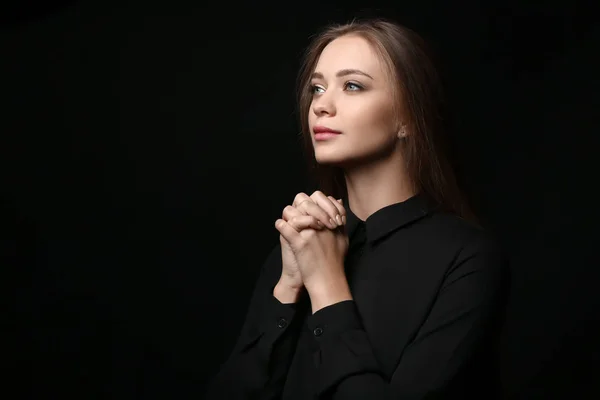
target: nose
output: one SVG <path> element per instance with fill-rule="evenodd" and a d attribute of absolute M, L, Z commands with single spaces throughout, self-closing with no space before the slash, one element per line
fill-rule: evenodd
<path fill-rule="evenodd" d="M 312 107 L 313 111 L 316 116 L 322 116 L 327 115 L 331 116 L 335 114 L 336 111 L 335 106 L 330 96 L 329 97 L 326 93 L 313 100 L 313 104 Z"/>

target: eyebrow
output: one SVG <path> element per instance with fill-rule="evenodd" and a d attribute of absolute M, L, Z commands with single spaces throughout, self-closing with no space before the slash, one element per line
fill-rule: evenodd
<path fill-rule="evenodd" d="M 336 77 L 341 77 L 349 75 L 360 75 L 365 76 L 373 80 L 375 79 L 368 74 L 360 70 L 356 69 L 342 69 L 336 73 Z M 311 79 L 324 79 L 324 77 L 322 73 L 318 72 L 315 72 L 311 75 Z"/>

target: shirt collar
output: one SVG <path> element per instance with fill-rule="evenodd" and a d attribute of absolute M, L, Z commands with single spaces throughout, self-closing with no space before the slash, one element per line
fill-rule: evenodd
<path fill-rule="evenodd" d="M 344 198 L 344 202 L 347 213 L 347 234 L 350 239 L 360 224 L 365 224 L 367 241 L 374 242 L 392 232 L 428 215 L 434 208 L 431 200 L 424 194 L 418 194 L 402 202 L 396 203 L 383 207 L 372 214 L 364 221 L 360 220 L 352 211 L 348 203 L 347 197 Z"/>

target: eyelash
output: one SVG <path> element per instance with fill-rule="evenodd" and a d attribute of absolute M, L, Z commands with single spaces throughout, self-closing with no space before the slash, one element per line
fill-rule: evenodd
<path fill-rule="evenodd" d="M 352 90 L 349 91 L 362 91 L 364 88 L 360 85 L 356 83 L 352 82 L 346 82 L 344 85 L 344 90 L 347 90 L 347 88 L 350 84 L 358 89 Z M 322 87 L 315 85 L 311 85 L 310 87 L 310 91 L 312 94 L 316 94 L 316 90 Z"/>

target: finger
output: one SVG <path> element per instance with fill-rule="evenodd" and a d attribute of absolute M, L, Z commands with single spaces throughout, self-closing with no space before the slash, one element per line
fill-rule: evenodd
<path fill-rule="evenodd" d="M 312 216 L 308 215 L 302 215 L 294 217 L 287 221 L 289 225 L 291 225 L 295 230 L 299 232 L 305 229 L 310 228 L 314 229 L 319 230 L 323 229 L 324 227 L 319 220 Z"/>
<path fill-rule="evenodd" d="M 292 247 L 296 243 L 298 239 L 300 234 L 290 225 L 282 219 L 277 219 L 275 222 L 275 227 L 280 233 L 283 238 L 289 242 Z"/>
<path fill-rule="evenodd" d="M 289 223 L 293 218 L 303 217 L 308 217 L 314 219 L 313 223 L 310 227 L 314 229 L 319 229 L 317 230 L 324 229 L 325 225 L 315 218 L 310 216 L 305 212 L 299 210 L 292 206 L 289 205 L 284 208 L 282 215 L 282 219 Z M 305 229 L 305 227 L 300 229 Z M 304 226 L 304 224 L 301 225 Z"/>
<path fill-rule="evenodd" d="M 333 201 L 327 196 L 320 191 L 316 191 L 311 195 L 311 199 L 320 207 L 328 213 L 330 217 L 335 223 L 336 227 L 343 225 L 342 215 L 346 214 L 342 206 L 341 209 L 343 213 L 340 212 L 340 208 L 333 203 L 337 203 L 335 200 Z"/>
<path fill-rule="evenodd" d="M 312 199 L 306 194 L 302 192 L 296 195 L 292 204 L 293 207 L 298 208 L 299 205 L 305 201 L 309 200 L 312 201 Z"/>
<path fill-rule="evenodd" d="M 340 200 L 336 200 L 335 198 L 331 196 L 327 196 L 328 198 L 334 206 L 335 207 L 336 207 L 344 225 L 346 224 L 346 216 L 347 214 L 345 209 L 341 201 L 341 198 Z"/>
<path fill-rule="evenodd" d="M 283 209 L 282 216 L 282 220 L 283 218 L 286 222 L 288 221 L 292 218 L 297 216 L 306 215 L 306 213 L 299 210 L 296 207 L 289 205 Z"/>
<path fill-rule="evenodd" d="M 337 224 L 324 209 L 312 201 L 305 201 L 300 204 L 298 208 L 308 215 L 312 216 L 316 218 L 326 226 L 330 229 L 335 229 L 339 226 Z"/>

